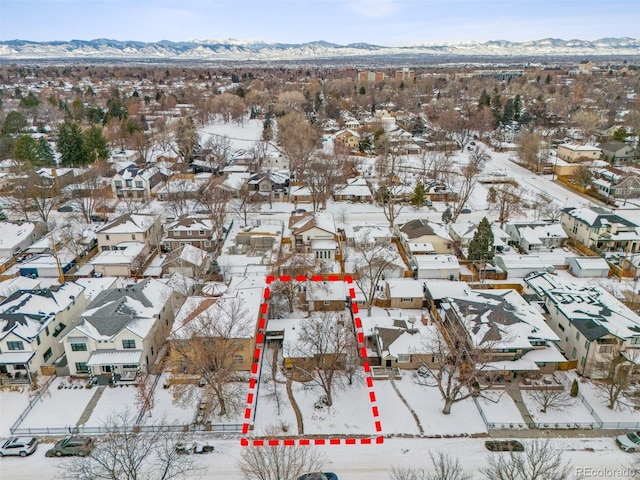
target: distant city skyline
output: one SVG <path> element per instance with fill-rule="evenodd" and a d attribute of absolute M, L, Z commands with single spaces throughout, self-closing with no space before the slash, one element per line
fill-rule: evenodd
<path fill-rule="evenodd" d="M 235 39 L 285 43 L 301 43 L 320 40 L 341 44 L 360 42 L 389 46 L 468 41 L 506 40 L 518 42 L 548 38 L 592 40 L 607 37 L 640 37 L 640 2 L 636 0 L 619 0 L 614 3 L 601 0 L 309 0 L 246 0 L 242 2 L 224 0 L 0 0 L 0 40 L 64 41 L 102 38 L 151 42 L 165 40 L 171 41 Z"/>

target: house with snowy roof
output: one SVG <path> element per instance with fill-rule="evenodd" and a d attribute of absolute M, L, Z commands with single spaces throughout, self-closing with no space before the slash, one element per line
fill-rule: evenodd
<path fill-rule="evenodd" d="M 432 254 L 447 254 L 451 253 L 452 238 L 442 225 L 436 223 L 430 222 L 426 219 L 415 219 L 403 224 L 395 226 L 396 234 L 407 255 L 406 256 Z"/>
<path fill-rule="evenodd" d="M 184 299 L 169 286 L 157 279 L 147 279 L 138 283 L 121 288 L 110 289 L 100 292 L 81 314 L 78 324 L 61 339 L 67 358 L 71 375 L 87 375 L 91 377 L 100 377 L 105 383 L 123 377 L 127 378 L 139 371 L 147 372 L 155 360 L 172 328 L 176 312 Z"/>
<path fill-rule="evenodd" d="M 336 259 L 336 255 L 339 251 L 339 244 L 337 230 L 332 213 L 307 212 L 302 214 L 295 214 L 291 216 L 289 223 L 289 229 L 291 233 L 292 244 L 297 251 L 303 253 L 313 253 L 316 260 L 325 261 L 332 261 Z"/>
<path fill-rule="evenodd" d="M 584 161 L 590 161 L 597 160 L 601 157 L 602 151 L 600 148 L 587 145 L 567 144 L 558 145 L 557 153 L 556 154 L 558 158 L 571 163 L 578 163 Z"/>
<path fill-rule="evenodd" d="M 451 338 L 457 338 L 464 341 L 467 349 L 484 351 L 488 360 L 482 368 L 487 371 L 500 372 L 505 378 L 523 376 L 536 376 L 542 373 L 552 373 L 558 364 L 566 361 L 557 347 L 560 339 L 556 332 L 548 325 L 540 310 L 530 304 L 514 289 L 496 290 L 472 290 L 467 287 L 441 289 L 437 283 L 433 285 L 426 281 L 427 296 L 433 303 L 433 311 L 437 312 L 436 318 L 450 334 Z"/>
<path fill-rule="evenodd" d="M 459 244 L 461 248 L 468 248 L 469 244 L 474 237 L 478 227 L 478 223 L 470 222 L 457 222 L 449 225 L 449 234 L 453 240 Z M 492 224 L 491 227 L 494 241 L 493 246 L 495 252 L 500 252 L 507 246 L 510 238 L 508 233 L 503 230 L 496 224 Z"/>
<path fill-rule="evenodd" d="M 539 272 L 525 277 L 525 292 L 532 292 L 544 302 L 545 309 L 548 313 L 548 324 L 560 338 L 559 346 L 569 360 L 576 360 L 576 373 L 591 378 L 602 377 L 613 360 L 621 360 L 640 374 L 640 317 L 600 286 L 578 286 L 565 282 L 545 272 Z"/>
<path fill-rule="evenodd" d="M 164 177 L 160 171 L 156 166 L 150 166 L 145 168 L 141 168 L 134 164 L 130 165 L 118 171 L 112 178 L 111 183 L 113 194 L 118 198 L 148 199 L 152 197 L 162 185 Z"/>
<path fill-rule="evenodd" d="M 640 232 L 639 225 L 620 215 L 602 207 L 593 206 L 579 208 L 569 207 L 562 210 L 561 219 L 562 226 L 569 237 L 589 248 L 604 252 L 616 251 L 630 253 L 637 253 L 640 249 Z"/>
<path fill-rule="evenodd" d="M 215 250 L 218 245 L 218 232 L 215 231 L 213 223 L 210 219 L 200 215 L 184 215 L 165 226 L 165 234 L 162 240 L 162 246 L 165 251 L 179 250 L 185 245 L 190 245 L 210 252 Z"/>
<path fill-rule="evenodd" d="M 617 141 L 611 141 L 599 144 L 599 148 L 601 149 L 603 158 L 604 159 L 612 164 L 624 164 L 630 159 L 632 152 L 631 146 L 625 143 Z"/>
<path fill-rule="evenodd" d="M 178 312 L 169 338 L 171 365 L 174 373 L 196 373 L 193 368 L 193 363 L 183 357 L 190 355 L 189 348 L 202 352 L 199 343 L 221 344 L 220 355 L 216 360 L 234 370 L 247 371 L 251 369 L 255 343 L 255 333 L 261 307 L 263 287 L 261 283 L 245 279 L 234 277 L 229 286 L 222 284 L 225 290 L 219 295 L 192 296 L 188 298 Z M 213 347 L 212 355 L 217 355 Z"/>
<path fill-rule="evenodd" d="M 162 228 L 160 222 L 160 216 L 153 214 L 125 214 L 109 222 L 96 233 L 98 248 L 102 251 L 115 250 L 117 246 L 123 242 L 138 242 L 145 244 L 145 253 L 156 247 L 160 243 L 162 236 Z"/>
<path fill-rule="evenodd" d="M 360 141 L 360 135 L 356 131 L 348 129 L 341 130 L 335 133 L 335 140 L 342 143 L 342 144 L 351 149 L 358 148 Z"/>
<path fill-rule="evenodd" d="M 336 201 L 345 201 L 371 203 L 373 199 L 373 195 L 365 179 L 361 177 L 347 179 L 346 185 L 336 186 L 333 193 L 333 199 Z"/>
<path fill-rule="evenodd" d="M 199 248 L 189 244 L 185 244 L 180 249 L 170 252 L 166 257 L 162 265 L 162 274 L 169 275 L 176 272 L 194 279 L 201 278 L 208 272 L 211 264 L 211 258 L 208 252 Z"/>
<path fill-rule="evenodd" d="M 35 224 L 28 222 L 17 223 L 7 222 L 0 222 L 0 254 L 0 258 L 12 258 L 28 248 L 36 239 Z"/>
<path fill-rule="evenodd" d="M 29 378 L 38 373 L 50 375 L 55 362 L 65 352 L 58 341 L 75 326 L 80 313 L 87 305 L 83 287 L 73 282 L 67 282 L 62 285 L 39 289 L 23 289 L 15 291 L 0 304 L 0 377 L 12 379 Z"/>
<path fill-rule="evenodd" d="M 519 245 L 522 250 L 526 252 L 532 252 L 562 247 L 566 242 L 569 237 L 560 223 L 551 224 L 544 222 L 512 222 L 505 225 L 505 230 L 509 235 L 509 240 Z"/>

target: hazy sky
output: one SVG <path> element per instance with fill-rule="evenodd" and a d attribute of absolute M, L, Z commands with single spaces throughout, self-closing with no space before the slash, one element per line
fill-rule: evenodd
<path fill-rule="evenodd" d="M 592 40 L 604 37 L 640 37 L 640 0 L 308 0 L 0 0 L 0 40 L 20 39 L 41 41 L 103 38 L 146 41 L 230 38 L 290 43 L 324 40 L 341 44 L 363 42 L 389 46 L 428 42 L 482 41 L 501 39 L 515 41 L 535 40 L 547 37 Z"/>

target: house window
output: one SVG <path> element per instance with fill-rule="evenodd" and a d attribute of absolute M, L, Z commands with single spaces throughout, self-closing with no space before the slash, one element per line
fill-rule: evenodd
<path fill-rule="evenodd" d="M 123 339 L 122 341 L 123 349 L 135 349 L 136 347 L 136 345 L 135 340 L 129 340 Z"/>
<path fill-rule="evenodd" d="M 613 346 L 611 345 L 602 345 L 604 346 L 600 346 L 598 350 L 600 354 L 601 353 L 612 353 L 613 351 Z"/>
<path fill-rule="evenodd" d="M 104 365 L 100 367 L 102 368 L 101 369 L 102 373 L 111 373 L 113 369 L 113 367 L 108 365 Z"/>
<path fill-rule="evenodd" d="M 132 234 L 131 237 L 132 240 L 136 240 L 136 235 L 134 234 Z"/>
<path fill-rule="evenodd" d="M 204 236 L 205 235 L 205 231 L 204 230 L 200 230 L 199 233 L 200 236 Z"/>
<path fill-rule="evenodd" d="M 136 188 L 143 188 L 143 182 L 141 181 L 136 181 L 135 184 Z"/>
<path fill-rule="evenodd" d="M 584 367 L 586 362 L 586 358 L 584 356 L 583 358 L 582 356 L 581 361 L 580 363 L 582 367 Z"/>
<path fill-rule="evenodd" d="M 105 237 L 108 242 L 110 240 L 110 236 L 108 235 L 105 236 Z"/>
<path fill-rule="evenodd" d="M 19 350 L 24 350 L 24 345 L 22 341 L 8 341 L 7 344 L 8 350 L 12 351 Z"/>
<path fill-rule="evenodd" d="M 565 329 L 563 325 L 562 324 L 558 324 L 559 329 L 562 331 L 566 330 Z"/>
<path fill-rule="evenodd" d="M 39 335 L 36 337 L 37 345 L 40 345 L 41 343 L 41 341 Z"/>
<path fill-rule="evenodd" d="M 123 370 L 136 370 L 140 367 L 139 366 L 138 364 L 125 364 L 123 365 L 122 366 Z"/>
<path fill-rule="evenodd" d="M 400 354 L 399 353 L 397 362 L 400 363 L 409 363 L 410 361 L 410 355 L 408 354 Z"/>
<path fill-rule="evenodd" d="M 244 357 L 241 355 L 234 355 L 233 358 L 233 364 L 236 365 L 240 365 L 244 364 Z"/>
<path fill-rule="evenodd" d="M 51 347 L 43 354 L 43 358 L 46 363 L 49 359 L 50 359 L 52 355 L 52 351 Z"/>
<path fill-rule="evenodd" d="M 402 299 L 401 297 L 401 302 L 405 303 L 412 302 L 413 300 L 412 298 L 408 297 L 403 297 Z"/>
<path fill-rule="evenodd" d="M 126 187 L 131 187 L 132 185 L 132 180 L 127 180 L 125 181 Z"/>
<path fill-rule="evenodd" d="M 577 354 L 577 350 L 575 346 L 572 350 L 572 358 L 575 358 Z"/>
<path fill-rule="evenodd" d="M 87 366 L 86 362 L 75 362 L 75 367 L 76 371 L 78 374 L 87 373 L 89 372 L 88 366 Z"/>
<path fill-rule="evenodd" d="M 589 343 L 588 339 L 587 341 L 586 339 L 584 346 L 585 349 L 588 349 Z"/>
<path fill-rule="evenodd" d="M 630 344 L 633 345 L 640 345 L 640 337 L 633 337 L 632 339 L 631 337 Z"/>
<path fill-rule="evenodd" d="M 71 350 L 74 351 L 87 351 L 87 344 L 85 343 L 71 343 Z"/>
<path fill-rule="evenodd" d="M 188 236 L 192 236 L 193 232 L 190 230 L 188 230 L 187 233 Z"/>
<path fill-rule="evenodd" d="M 122 181 L 120 180 L 115 180 L 115 185 L 117 189 L 121 188 L 122 186 Z"/>
<path fill-rule="evenodd" d="M 580 339 L 580 334 L 578 331 L 576 334 L 576 340 L 579 341 Z"/>

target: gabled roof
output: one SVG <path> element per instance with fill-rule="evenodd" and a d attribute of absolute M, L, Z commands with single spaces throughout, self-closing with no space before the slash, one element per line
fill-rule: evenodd
<path fill-rule="evenodd" d="M 329 213 L 320 213 L 316 212 L 314 213 L 308 213 L 301 216 L 292 216 L 290 219 L 290 223 L 289 228 L 295 236 L 313 228 L 317 228 L 335 235 L 337 232 L 334 220 L 333 215 Z"/>
<path fill-rule="evenodd" d="M 158 215 L 138 214 L 125 214 L 113 220 L 97 232 L 100 233 L 106 234 L 141 233 L 148 231 L 158 218 Z"/>
<path fill-rule="evenodd" d="M 610 142 L 601 143 L 599 146 L 603 151 L 616 152 L 628 146 L 625 143 L 617 141 L 608 141 Z"/>
<path fill-rule="evenodd" d="M 409 241 L 425 236 L 437 236 L 445 239 L 450 240 L 450 236 L 441 225 L 432 223 L 425 219 L 414 219 L 402 225 L 399 230 L 404 236 Z"/>
<path fill-rule="evenodd" d="M 631 227 L 637 227 L 638 225 L 604 208 L 595 206 L 581 208 L 569 207 L 562 210 L 566 214 L 583 222 L 592 227 L 599 227 L 614 223 L 622 224 Z"/>

